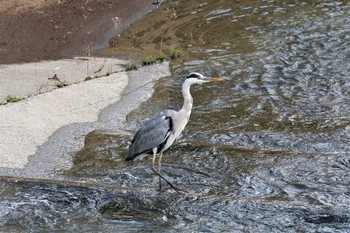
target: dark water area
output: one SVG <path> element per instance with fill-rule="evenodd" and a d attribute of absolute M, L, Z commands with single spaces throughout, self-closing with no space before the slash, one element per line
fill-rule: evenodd
<path fill-rule="evenodd" d="M 194 108 L 188 125 L 179 141 L 164 153 L 162 172 L 171 182 L 185 191 L 180 196 L 163 183 L 163 192 L 157 192 L 158 178 L 151 172 L 151 159 L 131 163 L 122 162 L 131 136 L 104 131 L 93 131 L 86 136 L 84 148 L 75 156 L 73 169 L 59 172 L 61 179 L 56 181 L 34 180 L 2 179 L 0 191 L 0 227 L 8 231 L 49 232 L 53 230 L 96 232 L 350 232 L 350 96 L 350 1 L 231 1 L 170 1 L 144 19 L 126 31 L 119 40 L 120 50 L 124 44 L 135 52 L 159 51 L 160 43 L 164 52 L 180 46 L 183 56 L 171 63 L 173 76 L 162 79 L 155 84 L 155 94 L 136 110 L 129 114 L 124 130 L 135 132 L 141 124 L 159 110 L 170 108 L 177 109 L 182 105 L 181 87 L 182 77 L 191 71 L 199 71 L 207 75 L 220 76 L 225 82 L 193 87 Z M 131 31 L 138 38 L 130 42 Z M 152 30 L 156 25 L 161 29 Z"/>

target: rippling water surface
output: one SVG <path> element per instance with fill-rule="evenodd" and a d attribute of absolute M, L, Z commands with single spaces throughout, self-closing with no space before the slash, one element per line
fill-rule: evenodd
<path fill-rule="evenodd" d="M 134 231 L 156 232 L 350 232 L 350 75 L 350 3 L 346 1 L 219 1 L 209 0 L 205 1 L 171 1 L 126 31 L 118 40 L 121 49 L 126 48 L 141 52 L 168 51 L 177 47 L 181 47 L 183 56 L 172 63 L 173 77 L 164 78 L 155 84 L 156 91 L 150 100 L 129 115 L 126 130 L 135 131 L 146 118 L 165 108 L 180 108 L 182 103 L 181 88 L 182 76 L 191 71 L 199 71 L 209 75 L 222 77 L 226 82 L 193 87 L 194 107 L 190 122 L 179 142 L 165 153 L 163 172 L 176 185 L 187 191 L 184 195 L 178 195 L 166 188 L 162 194 L 156 191 L 158 179 L 150 171 L 150 160 L 130 164 L 122 162 L 130 136 L 110 134 L 102 131 L 93 132 L 88 135 L 85 148 L 76 155 L 74 168 L 61 174 L 65 181 L 28 181 L 4 180 L 1 185 L 0 201 L 0 226 L 7 230 L 20 229 L 136 232 Z"/>

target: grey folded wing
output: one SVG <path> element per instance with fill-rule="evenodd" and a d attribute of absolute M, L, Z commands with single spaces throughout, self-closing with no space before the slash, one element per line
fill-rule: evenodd
<path fill-rule="evenodd" d="M 150 119 L 138 130 L 133 139 L 128 151 L 127 155 L 125 159 L 126 161 L 130 160 L 134 160 L 139 155 L 147 153 L 151 153 L 153 149 L 161 146 L 165 141 L 171 132 L 173 127 L 172 126 L 172 121 L 171 114 L 167 111 L 162 111 Z"/>

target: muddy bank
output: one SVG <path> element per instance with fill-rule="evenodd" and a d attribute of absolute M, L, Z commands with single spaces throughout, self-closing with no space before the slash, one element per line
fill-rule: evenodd
<path fill-rule="evenodd" d="M 16 1 L 6 2 L 0 1 L 0 64 L 4 64 L 28 62 L 49 59 L 56 59 L 82 55 L 89 56 L 91 50 L 108 45 L 109 38 L 117 34 L 132 23 L 139 19 L 157 6 L 152 0 L 132 0 L 128 1 L 116 0 L 109 1 L 105 0 L 95 1 L 78 0 L 74 1 L 64 0 L 52 1 L 45 1 L 38 0 L 34 1 Z"/>

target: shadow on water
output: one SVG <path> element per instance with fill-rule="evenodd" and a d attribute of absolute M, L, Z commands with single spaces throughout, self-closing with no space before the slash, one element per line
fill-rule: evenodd
<path fill-rule="evenodd" d="M 165 51 L 175 45 L 182 47 L 183 57 L 172 63 L 173 78 L 162 79 L 155 86 L 155 94 L 138 109 L 129 114 L 125 130 L 136 131 L 142 122 L 156 112 L 169 107 L 179 109 L 183 101 L 180 91 L 182 75 L 194 70 L 225 78 L 225 83 L 193 87 L 194 107 L 189 124 L 180 140 L 166 152 L 162 171 L 169 180 L 186 192 L 180 196 L 164 184 L 163 192 L 157 192 L 158 178 L 152 174 L 150 159 L 128 164 L 123 161 L 131 136 L 96 130 L 86 135 L 84 148 L 75 156 L 73 169 L 61 173 L 62 181 L 3 179 L 1 183 L 0 204 L 0 226 L 6 230 L 36 228 L 32 232 L 49 230 L 108 231 L 135 232 L 140 230 L 154 232 L 191 232 L 346 232 L 350 231 L 350 146 L 349 122 L 350 20 L 350 5 L 348 1 L 338 2 L 314 1 L 295 2 L 257 1 L 241 2 L 223 1 L 172 1 L 129 29 L 118 39 L 120 50 L 127 47 L 134 51 L 159 51 L 160 40 Z M 153 30 L 156 26 L 163 30 Z"/>

